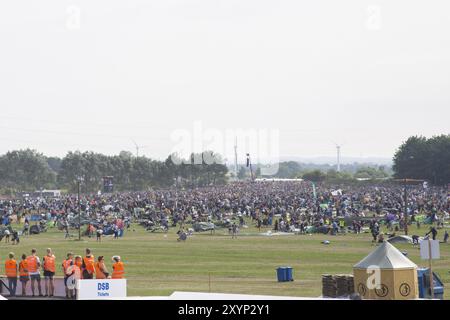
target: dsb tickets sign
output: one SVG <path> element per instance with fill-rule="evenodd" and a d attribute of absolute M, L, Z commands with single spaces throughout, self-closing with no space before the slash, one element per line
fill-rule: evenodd
<path fill-rule="evenodd" d="M 115 298 L 125 298 L 127 295 L 127 286 L 126 279 L 89 279 L 85 280 L 77 280 L 77 300 L 93 300 Z"/>

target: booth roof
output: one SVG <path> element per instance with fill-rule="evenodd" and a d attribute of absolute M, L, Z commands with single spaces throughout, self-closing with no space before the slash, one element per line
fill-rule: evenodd
<path fill-rule="evenodd" d="M 396 248 L 387 241 L 382 244 L 375 250 L 362 260 L 352 268 L 359 269 L 365 269 L 376 266 L 382 269 L 406 269 L 417 268 L 417 265 L 415 264 L 405 256 Z"/>

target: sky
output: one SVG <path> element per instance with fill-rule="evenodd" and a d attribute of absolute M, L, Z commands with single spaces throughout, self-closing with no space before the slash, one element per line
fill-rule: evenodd
<path fill-rule="evenodd" d="M 343 156 L 391 158 L 398 146 L 411 135 L 450 134 L 450 4 L 447 0 L 415 1 L 316 0 L 312 1 L 284 0 L 126 0 L 23 0 L 0 2 L 0 153 L 23 148 L 34 148 L 48 155 L 64 156 L 69 150 L 91 150 L 107 154 L 118 154 L 122 149 L 135 153 L 137 143 L 140 154 L 161 160 L 172 152 L 191 148 L 212 149 L 229 158 L 233 157 L 234 137 L 240 129 L 253 134 L 260 147 L 254 147 L 242 140 L 237 143 L 240 160 L 247 151 L 260 158 L 334 156 L 339 143 Z"/>

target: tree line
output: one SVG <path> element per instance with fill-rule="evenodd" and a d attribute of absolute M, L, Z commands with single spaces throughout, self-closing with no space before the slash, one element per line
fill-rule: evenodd
<path fill-rule="evenodd" d="M 192 154 L 186 160 L 176 155 L 169 155 L 165 161 L 154 160 L 144 156 L 135 157 L 130 152 L 124 151 L 112 156 L 102 154 L 89 151 L 83 152 L 78 151 L 70 152 L 63 158 L 49 157 L 35 150 L 27 149 L 25 150 L 14 150 L 0 156 L 0 187 L 3 193 L 8 193 L 12 194 L 19 191 L 34 191 L 44 189 L 64 189 L 70 192 L 76 192 L 78 184 L 78 179 L 82 181 L 81 186 L 82 192 L 91 193 L 102 189 L 104 176 L 114 176 L 114 190 L 119 191 L 130 191 L 145 190 L 155 187 L 167 187 L 175 185 L 182 187 L 192 187 L 223 184 L 227 181 L 227 167 L 222 164 L 220 156 L 210 151 L 197 154 Z M 214 159 L 213 164 L 210 159 Z"/>
<path fill-rule="evenodd" d="M 255 166 L 255 176 L 258 178 L 276 178 L 291 179 L 300 178 L 316 182 L 325 181 L 332 183 L 337 182 L 353 182 L 359 179 L 370 180 L 376 180 L 387 179 L 392 176 L 391 168 L 383 165 L 365 164 L 352 164 L 342 165 L 342 170 L 337 172 L 336 168 L 331 165 L 317 165 L 305 164 L 294 161 L 286 161 L 278 163 L 278 171 L 274 176 L 268 177 L 261 175 L 261 171 L 258 165 Z M 244 179 L 249 178 L 249 170 L 245 166 L 241 166 L 238 171 L 238 179 Z"/>
<path fill-rule="evenodd" d="M 428 138 L 421 136 L 413 136 L 406 140 L 399 148 L 395 154 L 393 168 L 395 173 L 395 177 L 401 179 L 409 178 L 426 180 L 435 185 L 444 185 L 450 183 L 450 134 L 445 135 L 441 135 Z"/>

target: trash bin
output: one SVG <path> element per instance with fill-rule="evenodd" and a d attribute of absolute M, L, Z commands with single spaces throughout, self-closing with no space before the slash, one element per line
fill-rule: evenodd
<path fill-rule="evenodd" d="M 293 281 L 293 271 L 292 267 L 286 267 L 286 281 Z"/>
<path fill-rule="evenodd" d="M 284 282 L 293 281 L 293 271 L 292 267 L 281 267 L 277 268 L 277 276 L 278 282 Z"/>
<path fill-rule="evenodd" d="M 279 267 L 275 270 L 277 270 L 277 276 L 278 282 L 284 282 L 288 281 L 286 279 L 286 267 Z"/>

